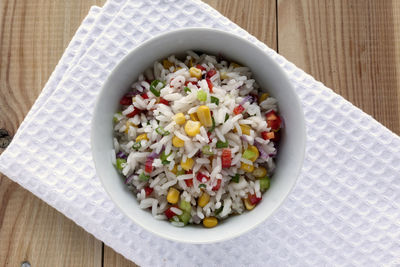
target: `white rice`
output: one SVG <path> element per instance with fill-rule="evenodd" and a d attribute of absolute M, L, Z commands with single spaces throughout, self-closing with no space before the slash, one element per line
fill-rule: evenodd
<path fill-rule="evenodd" d="M 121 112 L 114 115 L 114 148 L 111 152 L 111 162 L 115 165 L 119 162 L 125 179 L 131 176 L 128 186 L 136 195 L 141 209 L 151 209 L 152 216 L 160 221 L 168 219 L 164 213 L 169 208 L 175 215 L 171 223 L 179 228 L 185 225 L 177 216 L 186 212 L 179 208 L 173 207 L 167 202 L 166 197 L 171 187 L 180 191 L 180 200 L 185 200 L 192 205 L 189 223 L 200 224 L 205 217 L 213 216 L 221 220 L 232 214 L 242 214 L 246 209 L 242 200 L 249 194 L 254 194 L 258 197 L 262 197 L 260 181 L 240 168 L 242 163 L 267 169 L 268 173 L 272 173 L 275 167 L 274 157 L 276 153 L 275 143 L 270 140 L 264 140 L 260 133 L 264 131 L 271 131 L 264 116 L 271 110 L 278 111 L 276 99 L 269 97 L 260 103 L 250 103 L 246 97 L 249 94 L 257 94 L 260 87 L 252 77 L 248 67 L 236 67 L 226 61 L 219 62 L 215 56 L 204 54 L 200 56 L 192 51 L 188 51 L 186 57 L 182 60 L 173 55 L 166 58 L 171 63 L 165 69 L 162 62 L 155 62 L 152 68 L 147 69 L 131 87 L 135 94 L 132 104 L 121 107 Z M 206 105 L 213 114 L 215 128 L 201 126 L 198 134 L 193 137 L 188 135 L 185 130 L 185 123 L 178 125 L 174 119 L 175 114 L 182 112 L 186 121 L 191 120 L 190 114 L 195 114 L 200 105 Z M 207 70 L 200 72 L 205 76 L 209 70 L 217 69 L 216 74 L 209 78 L 213 85 L 212 93 L 206 80 L 190 76 L 189 68 L 199 64 Z M 250 145 L 255 145 L 269 156 L 265 158 L 260 157 L 254 162 L 241 156 Z M 169 101 L 168 105 L 158 103 L 160 99 L 150 92 L 150 81 L 160 80 L 156 87 L 163 99 Z M 229 149 L 231 154 L 230 168 L 222 168 L 222 149 Z M 209 202 L 202 208 L 197 205 L 198 198 L 205 192 L 211 196 Z M 186 163 L 188 159 L 193 159 L 192 174 L 182 170 L 181 163 Z M 201 102 L 196 98 L 199 88 L 207 93 L 206 102 Z M 172 140 L 174 136 L 184 141 L 184 147 L 174 147 Z M 152 172 L 145 174 L 146 161 L 151 158 Z M 126 162 L 117 161 L 116 153 L 125 153 Z M 227 148 L 216 148 L 217 141 L 227 142 Z M 234 109 L 240 104 L 245 110 L 240 114 L 235 114 Z M 251 127 L 249 135 L 244 135 L 242 129 L 243 125 Z M 140 134 L 146 134 L 146 138 L 137 144 L 136 139 Z M 210 148 L 212 155 L 201 153 L 206 145 Z M 131 118 L 126 117 L 136 109 L 142 111 Z M 219 104 L 211 103 L 211 95 L 218 98 Z M 196 178 L 199 173 L 208 176 L 200 181 Z M 146 196 L 146 187 L 153 188 L 152 194 Z M 165 136 L 160 135 L 155 129 L 162 127 Z M 231 178 L 238 174 L 239 182 L 233 182 Z M 148 99 L 144 99 L 139 93 L 147 92 Z M 214 189 L 220 179 L 220 186 L 218 190 Z M 192 92 L 184 92 L 186 86 Z M 149 176 L 143 178 L 142 173 Z"/>

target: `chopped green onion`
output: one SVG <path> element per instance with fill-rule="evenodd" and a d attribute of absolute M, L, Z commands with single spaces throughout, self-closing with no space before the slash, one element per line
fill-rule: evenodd
<path fill-rule="evenodd" d="M 223 142 L 219 140 L 218 140 L 216 144 L 216 147 L 219 148 L 227 148 L 229 143 L 227 142 L 229 141 Z"/>
<path fill-rule="evenodd" d="M 181 199 L 179 203 L 179 208 L 185 211 L 190 213 L 192 208 L 191 205 L 191 203 L 186 201 L 182 199 Z"/>
<path fill-rule="evenodd" d="M 161 83 L 162 83 L 162 82 L 158 80 L 155 80 L 151 82 L 150 87 L 150 91 L 157 97 L 161 96 L 160 95 L 160 91 L 157 88 L 158 84 Z M 161 89 L 165 86 L 163 82 L 163 87 Z"/>
<path fill-rule="evenodd" d="M 176 176 L 182 175 L 185 174 L 185 170 L 181 169 L 183 170 L 178 170 L 176 174 Z"/>
<path fill-rule="evenodd" d="M 191 219 L 191 215 L 190 212 L 185 211 L 180 215 L 178 215 L 179 218 L 181 222 L 182 222 L 186 225 L 190 220 Z"/>
<path fill-rule="evenodd" d="M 191 89 L 187 87 L 185 87 L 184 90 L 184 92 L 189 93 L 187 92 L 191 92 Z"/>
<path fill-rule="evenodd" d="M 164 129 L 163 127 L 159 126 L 156 128 L 156 132 L 161 135 L 164 136 L 166 136 L 170 134 L 170 132 L 165 130 Z"/>
<path fill-rule="evenodd" d="M 217 215 L 222 212 L 223 208 L 223 206 L 222 206 L 216 210 L 215 211 L 215 215 Z"/>
<path fill-rule="evenodd" d="M 167 155 L 166 156 L 165 151 L 163 151 L 160 156 L 160 159 L 163 160 L 167 160 L 167 158 L 173 153 L 171 152 Z"/>
<path fill-rule="evenodd" d="M 211 96 L 211 103 L 215 103 L 218 107 L 219 103 L 219 99 L 217 97 Z"/>
<path fill-rule="evenodd" d="M 132 147 L 133 149 L 138 150 L 141 148 L 141 142 L 139 141 L 137 142 L 135 142 Z"/>
<path fill-rule="evenodd" d="M 230 180 L 236 183 L 240 183 L 239 182 L 240 175 L 239 174 L 235 174 L 235 176 L 231 176 L 232 179 Z"/>
<path fill-rule="evenodd" d="M 139 176 L 139 180 L 142 181 L 148 181 L 150 177 L 150 176 L 145 174 L 143 171 Z"/>
<path fill-rule="evenodd" d="M 268 176 L 266 176 L 259 180 L 260 182 L 260 190 L 263 192 L 269 189 L 270 185 L 270 180 Z"/>
<path fill-rule="evenodd" d="M 224 122 L 225 122 L 229 119 L 229 115 L 227 114 L 226 113 L 225 118 Z"/>
<path fill-rule="evenodd" d="M 199 90 L 197 93 L 197 99 L 200 101 L 206 101 L 207 99 L 207 93 L 203 90 Z"/>
<path fill-rule="evenodd" d="M 199 184 L 199 188 L 206 188 L 206 185 L 204 184 Z"/>
<path fill-rule="evenodd" d="M 204 147 L 203 145 L 202 152 L 203 154 L 208 155 L 214 155 L 214 154 L 211 149 L 209 145 L 205 145 Z"/>
<path fill-rule="evenodd" d="M 210 133 L 214 131 L 215 127 L 216 126 L 215 121 L 213 117 L 211 117 L 212 121 L 212 126 L 210 130 L 209 131 Z"/>
<path fill-rule="evenodd" d="M 165 152 L 166 151 L 163 151 L 160 156 L 160 158 L 162 162 L 163 165 L 167 165 L 171 162 L 166 159 L 173 153 L 171 152 L 170 154 L 166 155 Z"/>
<path fill-rule="evenodd" d="M 119 171 L 123 171 L 122 170 L 124 166 L 122 165 L 125 164 L 127 162 L 126 159 L 118 158 L 116 160 L 116 167 Z"/>
<path fill-rule="evenodd" d="M 256 155 L 257 154 L 253 151 L 249 149 L 246 149 L 243 154 L 242 157 L 245 159 L 251 160 L 250 159 L 255 157 Z"/>
<path fill-rule="evenodd" d="M 113 117 L 113 121 L 116 123 L 119 122 L 122 117 L 122 112 L 119 112 L 115 113 Z"/>

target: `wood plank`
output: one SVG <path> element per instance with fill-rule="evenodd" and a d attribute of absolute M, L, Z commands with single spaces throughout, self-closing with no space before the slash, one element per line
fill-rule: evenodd
<path fill-rule="evenodd" d="M 235 23 L 253 35 L 273 49 L 276 50 L 277 46 L 276 31 L 276 0 L 245 0 L 247 1 L 239 0 L 204 0 L 204 2 L 208 4 Z"/>
<path fill-rule="evenodd" d="M 100 266 L 102 258 L 102 243 L 79 227 L 73 222 L 35 196 L 7 178 L 1 175 L 0 183 L 0 266 L 20 266 L 21 262 L 28 261 L 33 266 Z"/>
<path fill-rule="evenodd" d="M 362 0 L 350 1 L 345 0 L 333 1 L 326 0 L 322 1 L 306 0 L 297 1 L 285 0 L 278 0 L 278 51 L 284 56 L 344 97 L 374 117 L 394 132 L 400 135 L 400 92 L 399 73 L 400 61 L 399 56 L 400 20 L 400 5 L 395 1 L 366 1 Z"/>
<path fill-rule="evenodd" d="M 248 31 L 262 41 L 272 48 L 276 49 L 276 16 L 275 0 L 251 0 L 247 1 L 235 0 L 205 0 L 205 2 L 213 7 L 237 24 Z M 106 246 L 104 248 L 104 267 L 117 266 L 136 266 L 135 264 L 127 260 L 122 256 L 110 248 Z"/>
<path fill-rule="evenodd" d="M 62 1 L 64 0 L 28 1 L 5 0 L 0 2 L 0 96 L 0 127 L 5 129 L 13 135 L 46 82 L 76 30 L 92 5 L 101 5 L 105 1 L 86 0 Z M 4 176 L 0 177 L 0 266 L 19 266 L 22 261 L 27 260 L 34 266 L 101 266 L 102 244 L 97 240 L 64 216 Z"/>

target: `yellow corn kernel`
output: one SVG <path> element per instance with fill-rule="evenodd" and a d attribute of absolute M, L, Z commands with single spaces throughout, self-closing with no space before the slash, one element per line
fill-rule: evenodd
<path fill-rule="evenodd" d="M 253 174 L 255 177 L 259 179 L 265 177 L 267 173 L 267 170 L 263 167 L 257 167 L 259 168 L 255 168 L 253 172 Z"/>
<path fill-rule="evenodd" d="M 144 140 L 149 140 L 146 133 L 142 134 L 141 134 L 138 136 L 137 137 L 135 141 L 138 142 Z"/>
<path fill-rule="evenodd" d="M 203 192 L 201 196 L 200 196 L 198 200 L 198 205 L 201 207 L 205 207 L 203 206 L 207 205 L 210 199 L 210 195 L 208 193 L 204 192 Z"/>
<path fill-rule="evenodd" d="M 184 169 L 186 171 L 188 171 L 192 168 L 194 164 L 194 160 L 191 158 L 187 158 L 185 162 L 181 161 L 181 164 L 180 164 L 183 170 Z"/>
<path fill-rule="evenodd" d="M 250 173 L 253 172 L 254 168 L 254 167 L 255 166 L 251 165 L 241 162 L 241 166 L 240 168 L 245 171 Z"/>
<path fill-rule="evenodd" d="M 221 80 L 228 79 L 229 77 L 227 74 L 227 72 L 221 72 L 220 75 Z"/>
<path fill-rule="evenodd" d="M 186 120 L 184 114 L 182 113 L 177 113 L 176 115 L 175 113 L 173 120 L 174 118 L 175 123 L 179 125 L 183 125 L 184 124 Z"/>
<path fill-rule="evenodd" d="M 235 68 L 241 67 L 242 66 L 234 62 L 232 62 L 231 65 L 234 69 Z"/>
<path fill-rule="evenodd" d="M 128 120 L 125 125 L 126 126 L 125 133 L 128 134 L 130 127 L 130 126 L 134 127 L 138 127 L 137 126 Z"/>
<path fill-rule="evenodd" d="M 190 116 L 191 120 L 195 121 L 199 121 L 199 119 L 197 115 L 197 113 L 191 113 Z"/>
<path fill-rule="evenodd" d="M 200 133 L 200 131 L 201 123 L 197 121 L 188 120 L 185 125 L 184 129 L 185 129 L 186 134 L 192 137 L 193 137 Z"/>
<path fill-rule="evenodd" d="M 173 146 L 178 147 L 183 147 L 185 142 L 183 142 L 185 141 L 176 136 L 174 136 L 172 140 L 172 142 Z"/>
<path fill-rule="evenodd" d="M 172 170 L 170 171 L 176 175 L 178 170 L 177 169 L 177 165 L 175 164 Z"/>
<path fill-rule="evenodd" d="M 259 152 L 256 146 L 249 145 L 248 148 L 249 149 L 256 154 L 255 155 L 255 156 L 249 159 L 253 162 L 255 162 L 259 156 Z"/>
<path fill-rule="evenodd" d="M 178 190 L 172 187 L 170 187 L 167 195 L 167 201 L 172 204 L 176 204 L 178 202 L 180 193 Z"/>
<path fill-rule="evenodd" d="M 193 65 L 193 59 L 191 57 L 189 61 L 189 66 L 192 67 Z"/>
<path fill-rule="evenodd" d="M 251 204 L 248 198 L 247 198 L 243 200 L 245 206 L 247 210 L 252 210 L 256 205 Z"/>
<path fill-rule="evenodd" d="M 170 70 L 168 69 L 172 66 L 174 66 L 174 64 L 168 60 L 166 59 L 164 59 L 163 62 L 163 66 L 164 68 Z"/>
<path fill-rule="evenodd" d="M 207 217 L 203 219 L 203 226 L 207 228 L 211 228 L 216 226 L 218 223 L 218 222 L 217 218 L 213 217 Z"/>
<path fill-rule="evenodd" d="M 261 94 L 261 95 L 259 99 L 258 98 L 258 103 L 260 103 L 267 99 L 269 96 L 269 94 L 268 93 L 265 93 Z"/>
<path fill-rule="evenodd" d="M 202 105 L 204 106 L 199 106 L 197 110 L 197 115 L 199 119 L 199 120 L 203 126 L 207 127 L 211 127 L 212 125 L 212 121 L 211 114 L 210 110 L 208 106 Z"/>
<path fill-rule="evenodd" d="M 196 67 L 191 67 L 189 70 L 190 76 L 193 77 L 197 77 L 195 78 L 200 79 L 202 75 L 202 73 L 201 69 L 195 68 Z"/>
<path fill-rule="evenodd" d="M 247 125 L 242 124 L 238 125 L 240 126 L 242 133 L 242 134 L 249 135 L 250 135 L 250 133 L 251 127 Z"/>

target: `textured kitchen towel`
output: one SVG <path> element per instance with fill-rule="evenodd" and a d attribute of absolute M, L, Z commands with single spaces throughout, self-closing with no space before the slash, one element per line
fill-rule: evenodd
<path fill-rule="evenodd" d="M 359 266 L 400 265 L 400 138 L 381 125 L 372 118 L 321 84 L 201 1 L 189 0 L 164 1 L 160 0 L 138 0 L 118 1 L 114 0 L 105 4 L 116 8 L 102 10 L 95 23 L 105 25 L 84 51 L 78 51 L 79 56 L 68 72 L 64 74 L 56 89 L 50 92 L 41 106 L 24 122 L 25 126 L 19 130 L 9 147 L 0 157 L 0 171 L 53 206 L 101 240 L 128 258 L 143 266 L 181 265 L 234 266 L 252 265 L 257 266 L 330 266 L 334 265 Z M 151 234 L 134 224 L 116 208 L 104 191 L 95 173 L 90 147 L 90 123 L 96 97 L 107 76 L 118 61 L 132 49 L 145 40 L 162 32 L 189 26 L 200 26 L 218 28 L 243 36 L 261 47 L 286 71 L 300 98 L 305 112 L 307 129 L 307 145 L 304 165 L 296 187 L 282 206 L 273 216 L 251 232 L 229 241 L 206 245 L 181 244 L 159 238 Z M 60 61 L 59 66 L 68 63 Z"/>
<path fill-rule="evenodd" d="M 121 0 L 120 3 L 109 2 L 102 8 L 95 6 L 91 7 L 88 14 L 79 27 L 60 60 L 41 93 L 28 113 L 18 129 L 18 133 L 22 132 L 23 129 L 32 116 L 42 107 L 54 91 L 61 80 L 77 62 L 93 43 L 103 30 L 111 21 L 112 16 L 119 11 L 123 4 L 127 0 Z"/>

